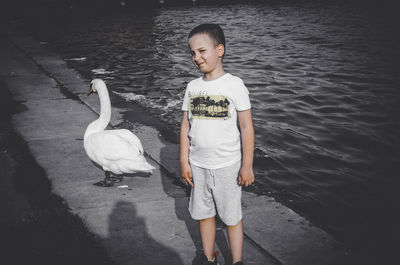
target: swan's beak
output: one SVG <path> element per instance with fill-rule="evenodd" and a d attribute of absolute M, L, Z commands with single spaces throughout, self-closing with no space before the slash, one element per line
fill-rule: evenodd
<path fill-rule="evenodd" d="M 93 92 L 92 86 L 90 86 L 90 91 L 89 89 L 88 95 L 92 94 Z"/>

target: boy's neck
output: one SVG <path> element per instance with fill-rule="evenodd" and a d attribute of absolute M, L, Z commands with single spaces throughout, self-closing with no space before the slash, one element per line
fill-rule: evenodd
<path fill-rule="evenodd" d="M 222 76 L 226 74 L 226 73 L 222 67 L 220 68 L 218 68 L 213 71 L 208 73 L 204 73 L 203 80 L 207 81 L 211 81 L 217 79 Z"/>

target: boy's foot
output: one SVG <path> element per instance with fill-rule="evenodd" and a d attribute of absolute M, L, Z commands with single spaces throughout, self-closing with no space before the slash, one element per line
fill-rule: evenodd
<path fill-rule="evenodd" d="M 241 261 L 240 261 L 238 262 L 237 262 L 231 265 L 243 265 L 245 264 Z"/>
<path fill-rule="evenodd" d="M 198 264 L 199 265 L 218 265 L 217 260 L 217 255 L 214 256 L 214 261 L 209 261 L 207 257 L 206 257 L 203 252 L 199 257 L 197 265 Z"/>

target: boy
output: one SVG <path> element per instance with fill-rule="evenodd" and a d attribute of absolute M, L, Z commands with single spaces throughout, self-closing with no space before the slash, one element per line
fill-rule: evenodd
<path fill-rule="evenodd" d="M 202 72 L 203 76 L 190 82 L 187 86 L 182 108 L 183 112 L 180 134 L 180 159 L 182 179 L 192 187 L 189 208 L 192 218 L 199 221 L 203 250 L 200 264 L 217 264 L 214 247 L 215 243 L 216 228 L 215 217 L 217 210 L 221 219 L 227 226 L 228 237 L 234 265 L 242 265 L 242 256 L 243 234 L 241 204 L 241 186 L 249 186 L 255 181 L 252 167 L 254 144 L 254 131 L 252 122 L 251 107 L 247 89 L 241 79 L 225 72 L 222 65 L 223 57 L 225 53 L 225 39 L 223 31 L 217 24 L 203 24 L 196 27 L 189 33 L 188 42 L 194 65 Z M 239 119 L 240 133 L 237 125 Z"/>

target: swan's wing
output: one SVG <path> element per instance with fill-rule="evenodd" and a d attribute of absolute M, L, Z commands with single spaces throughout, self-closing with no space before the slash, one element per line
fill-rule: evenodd
<path fill-rule="evenodd" d="M 85 139 L 84 143 L 85 149 L 89 157 L 95 162 L 101 166 L 106 170 L 107 169 L 116 174 L 127 173 L 131 173 L 139 171 L 143 171 L 148 172 L 155 168 L 148 163 L 143 155 L 143 149 L 137 137 L 133 138 L 128 136 L 131 141 L 126 140 L 126 132 L 118 130 L 106 130 L 91 135 Z"/>
<path fill-rule="evenodd" d="M 142 151 L 141 146 L 133 146 L 124 138 L 117 134 L 112 133 L 113 130 L 99 132 L 91 135 L 87 139 L 87 146 L 90 151 L 96 158 L 95 160 L 100 161 L 102 165 L 108 161 L 113 161 L 123 159 L 131 159 L 135 160 L 137 156 L 142 156 Z"/>
<path fill-rule="evenodd" d="M 141 154 L 145 153 L 144 152 L 143 147 L 139 138 L 129 130 L 125 129 L 118 129 L 116 130 L 109 130 L 113 133 L 125 139 L 131 145 L 139 149 Z"/>

